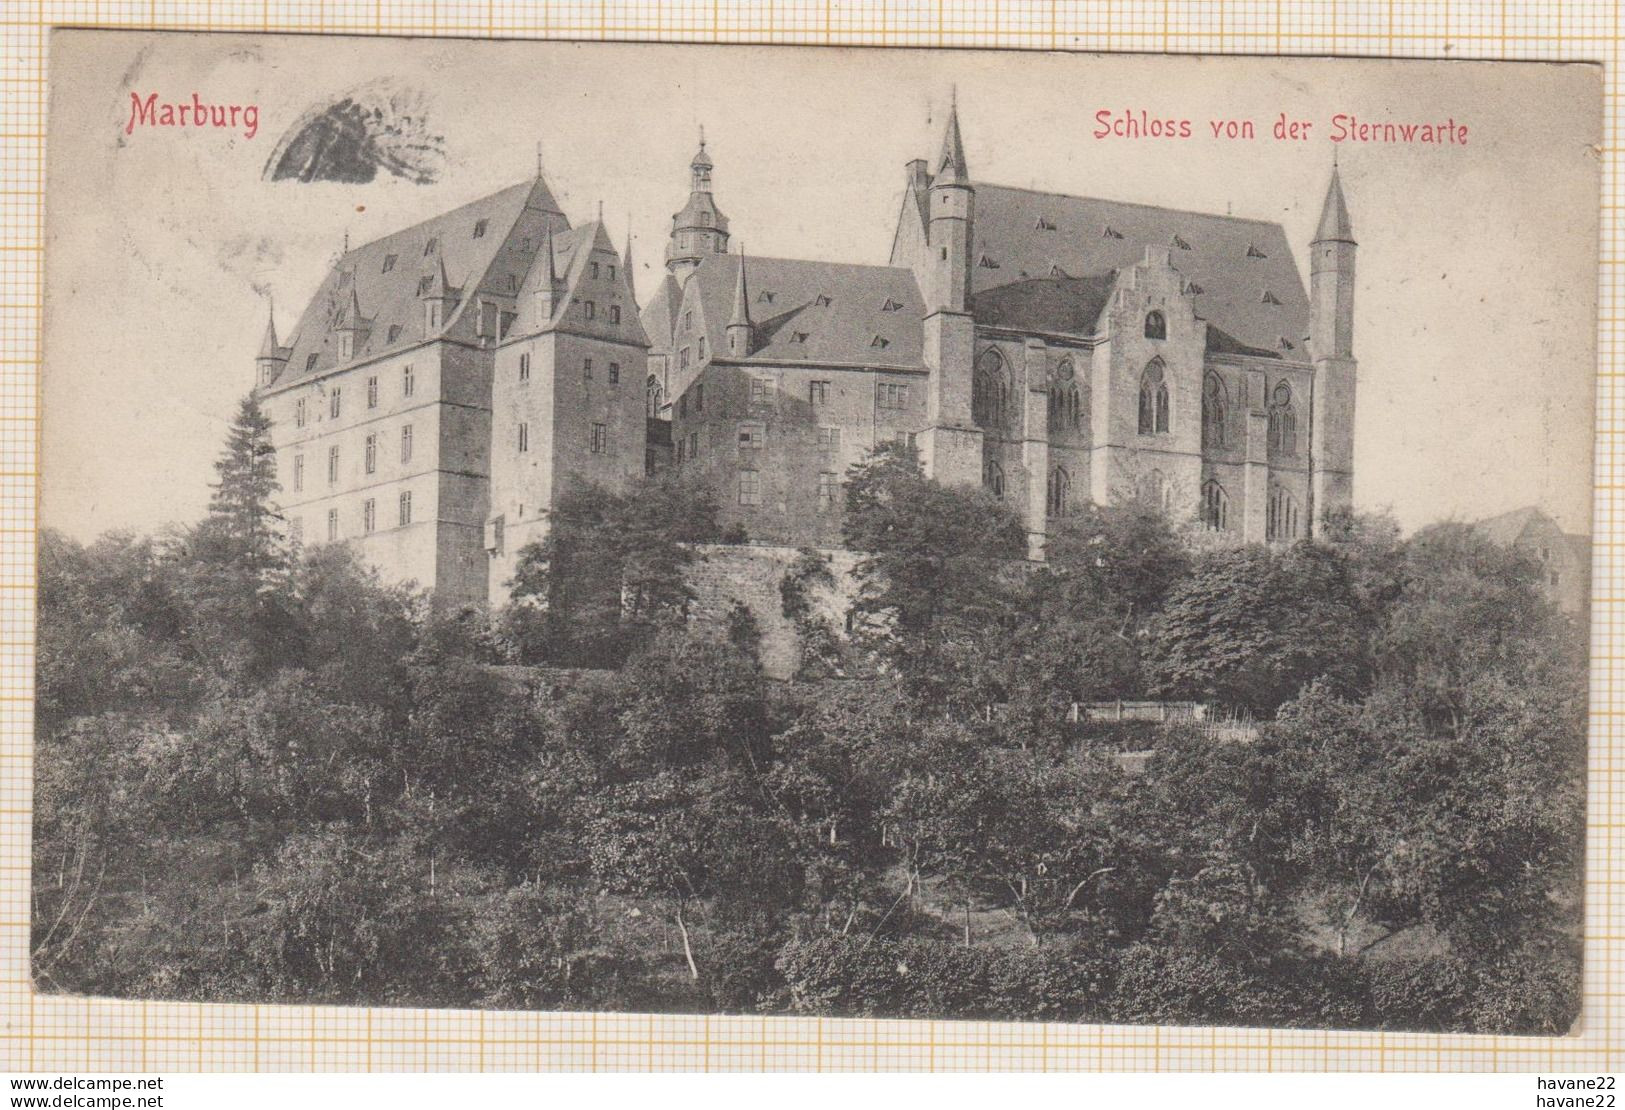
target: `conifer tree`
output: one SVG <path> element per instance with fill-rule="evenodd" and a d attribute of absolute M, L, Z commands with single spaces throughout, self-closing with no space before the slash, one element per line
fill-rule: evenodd
<path fill-rule="evenodd" d="M 205 562 L 230 570 L 255 596 L 285 584 L 290 559 L 282 530 L 284 521 L 273 500 L 281 490 L 276 478 L 275 452 L 270 439 L 271 422 L 251 394 L 242 400 L 222 453 L 215 465 L 217 476 L 207 516 L 196 532 L 196 553 Z"/>

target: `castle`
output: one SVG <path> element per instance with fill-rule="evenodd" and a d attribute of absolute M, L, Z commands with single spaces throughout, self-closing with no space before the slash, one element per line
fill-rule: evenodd
<path fill-rule="evenodd" d="M 661 285 L 640 312 L 631 280 L 631 243 L 618 252 L 600 220 L 572 227 L 538 170 L 536 178 L 341 255 L 285 347 L 269 323 L 257 362 L 257 392 L 271 419 L 289 531 L 297 542 L 353 542 L 387 577 L 414 580 L 452 601 L 502 601 L 520 547 L 545 535 L 551 506 L 572 481 L 618 486 L 663 465 L 691 470 L 716 488 L 725 523 L 739 523 L 754 542 L 822 546 L 839 542 L 845 468 L 886 440 L 914 445 L 928 474 L 947 484 L 979 484 L 1011 504 L 1025 521 L 1034 558 L 1051 523 L 1083 504 L 1139 499 L 1242 542 L 1282 543 L 1310 534 L 1318 517 L 1350 504 L 1356 367 L 1352 331 L 1356 241 L 1335 166 L 1311 249 L 1309 295 L 1279 224 L 993 185 L 972 179 L 954 108 L 935 161 L 911 161 L 887 266 L 748 256 L 737 249 L 712 187 L 714 164 L 703 141 L 690 166 L 689 199 L 673 218 Z"/>

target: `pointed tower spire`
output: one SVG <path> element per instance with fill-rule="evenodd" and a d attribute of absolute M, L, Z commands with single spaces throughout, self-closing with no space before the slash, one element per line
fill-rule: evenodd
<path fill-rule="evenodd" d="M 274 303 L 268 311 L 267 325 L 259 352 L 259 358 L 276 358 L 279 346 L 274 324 Z"/>
<path fill-rule="evenodd" d="M 734 357 L 747 357 L 751 352 L 751 342 L 753 328 L 749 310 L 749 304 L 746 257 L 741 245 L 735 289 L 735 296 L 732 314 L 726 328 L 729 351 Z"/>
<path fill-rule="evenodd" d="M 957 95 L 955 90 L 951 103 L 950 112 L 944 135 L 942 149 L 938 162 L 938 180 L 945 184 L 968 184 L 970 177 L 966 161 L 957 113 Z"/>
<path fill-rule="evenodd" d="M 541 249 L 543 254 L 540 286 L 535 290 L 538 323 L 546 323 L 552 319 L 556 307 L 559 288 L 559 281 L 556 267 L 555 256 L 554 225 L 552 220 L 547 220 L 545 227 L 545 234 Z"/>
<path fill-rule="evenodd" d="M 622 258 L 622 270 L 628 290 L 632 300 L 633 311 L 637 313 L 638 307 L 632 244 L 632 236 L 630 214 L 628 214 L 627 223 L 626 245 Z"/>
<path fill-rule="evenodd" d="M 1340 174 L 1334 161 L 1333 171 L 1324 202 L 1320 222 L 1313 242 L 1343 242 L 1354 243 L 1351 222 L 1340 181 Z"/>

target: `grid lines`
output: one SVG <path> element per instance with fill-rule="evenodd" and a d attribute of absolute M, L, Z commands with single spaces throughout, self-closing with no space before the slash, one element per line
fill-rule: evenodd
<path fill-rule="evenodd" d="M 850 1069 L 1110 1069 L 1618 1071 L 1625 1053 L 1625 786 L 1621 757 L 1625 746 L 1625 450 L 1625 296 L 1625 195 L 1618 67 L 1624 34 L 1619 0 L 1413 2 L 1409 0 L 838 0 L 614 0 L 562 0 L 535 7 L 484 0 L 13 0 L 0 18 L 0 629 L 0 1002 L 0 1069 L 99 1072 L 222 1070 Z M 34 551 L 37 511 L 47 35 L 51 26 L 682 41 L 1590 60 L 1606 62 L 1594 549 L 1591 751 L 1589 756 L 1584 1011 L 1579 1032 L 1564 1038 L 958 1022 L 441 1011 L 118 1001 L 35 995 L 28 964 Z"/>

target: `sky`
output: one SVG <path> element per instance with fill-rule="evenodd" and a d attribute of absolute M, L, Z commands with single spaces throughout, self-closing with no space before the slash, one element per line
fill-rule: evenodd
<path fill-rule="evenodd" d="M 956 92 L 971 175 L 981 181 L 1281 222 L 1307 284 L 1307 255 L 1336 150 L 1358 246 L 1355 507 L 1391 510 L 1406 529 L 1539 504 L 1569 531 L 1590 532 L 1602 79 L 1597 67 L 1538 63 L 1303 59 L 228 35 L 54 31 L 48 157 L 41 521 L 84 540 L 114 528 L 148 532 L 201 515 L 230 418 L 253 382 L 254 360 L 271 304 L 283 343 L 347 238 L 356 246 L 532 176 L 540 150 L 548 184 L 574 223 L 594 219 L 600 202 L 618 246 L 631 234 L 640 303 L 657 285 L 671 215 L 681 207 L 701 126 L 715 163 L 714 190 L 737 244 L 756 254 L 884 264 L 902 201 L 906 161 L 936 155 L 951 89 Z M 354 92 L 389 97 L 444 142 L 438 180 L 426 185 L 386 176 L 364 185 L 263 180 L 275 144 L 312 108 Z M 166 101 L 258 106 L 258 128 L 128 128 L 132 92 Z M 1338 112 L 1372 121 L 1466 123 L 1466 145 L 1333 144 L 1329 126 Z M 1191 139 L 1094 137 L 1100 111 L 1192 121 Z M 1253 120 L 1255 140 L 1213 139 L 1209 120 Z M 1276 141 L 1270 135 L 1278 115 L 1311 122 L 1308 140 Z"/>

